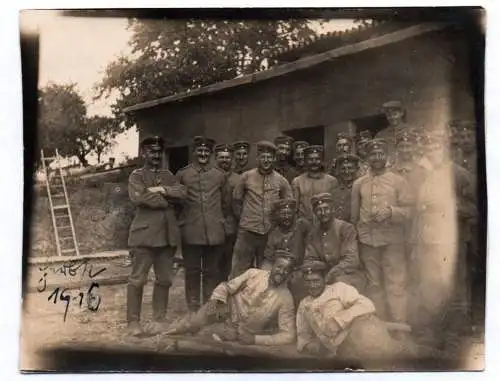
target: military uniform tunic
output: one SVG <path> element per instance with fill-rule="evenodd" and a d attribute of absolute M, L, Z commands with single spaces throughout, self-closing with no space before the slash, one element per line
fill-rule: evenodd
<path fill-rule="evenodd" d="M 183 242 L 189 245 L 220 245 L 224 243 L 226 234 L 225 225 L 226 225 L 225 216 L 228 210 L 228 202 L 227 197 L 228 191 L 226 187 L 226 177 L 223 171 L 213 166 L 202 167 L 193 163 L 178 171 L 177 176 L 179 182 L 187 187 L 187 196 L 183 204 L 182 212 L 180 213 L 179 220 Z"/>

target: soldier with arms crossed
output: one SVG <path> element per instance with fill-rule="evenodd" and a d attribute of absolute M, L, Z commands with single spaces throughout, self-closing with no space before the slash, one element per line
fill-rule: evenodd
<path fill-rule="evenodd" d="M 140 147 L 144 161 L 144 166 L 132 172 L 129 179 L 128 191 L 130 199 L 136 207 L 136 214 L 131 224 L 128 242 L 131 252 L 132 263 L 127 290 L 127 319 L 129 332 L 133 335 L 139 335 L 143 333 L 140 323 L 140 319 L 144 286 L 152 265 L 156 276 L 153 292 L 153 318 L 157 323 L 161 323 L 165 317 L 168 305 L 169 293 L 173 275 L 173 261 L 176 248 L 180 243 L 180 235 L 174 209 L 175 202 L 186 198 L 186 188 L 179 184 L 172 173 L 167 169 L 161 168 L 163 156 L 164 142 L 160 137 L 150 137 L 141 141 Z"/>

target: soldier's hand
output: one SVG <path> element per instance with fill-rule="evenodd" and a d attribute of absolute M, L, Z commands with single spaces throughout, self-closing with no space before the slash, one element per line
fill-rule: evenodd
<path fill-rule="evenodd" d="M 220 303 L 223 303 L 218 300 L 209 300 L 207 303 L 207 315 L 209 316 L 213 316 L 215 315 Z"/>
<path fill-rule="evenodd" d="M 387 207 L 383 209 L 374 213 L 374 220 L 377 222 L 382 222 L 386 220 L 391 217 L 392 213 L 392 209 L 389 207 Z"/>
<path fill-rule="evenodd" d="M 151 187 L 147 188 L 147 190 L 153 193 L 156 193 L 165 194 L 165 190 L 164 187 L 160 186 L 154 186 L 156 187 Z"/>
<path fill-rule="evenodd" d="M 223 303 L 219 303 L 216 309 L 215 314 L 216 320 L 219 322 L 225 321 L 228 318 L 229 314 L 229 307 L 227 304 Z"/>
<path fill-rule="evenodd" d="M 322 355 L 324 351 L 324 348 L 322 344 L 318 341 L 314 341 L 309 343 L 304 347 L 304 351 L 311 355 Z"/>
<path fill-rule="evenodd" d="M 335 269 L 331 269 L 327 274 L 325 278 L 326 283 L 329 284 L 333 284 L 336 280 L 339 274 L 339 272 Z"/>
<path fill-rule="evenodd" d="M 247 330 L 243 328 L 238 328 L 237 335 L 238 333 L 238 340 L 241 344 L 248 345 L 254 345 L 255 343 L 255 336 L 252 334 Z"/>

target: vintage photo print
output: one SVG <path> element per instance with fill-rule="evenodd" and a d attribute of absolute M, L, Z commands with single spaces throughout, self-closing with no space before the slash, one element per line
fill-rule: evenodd
<path fill-rule="evenodd" d="M 20 370 L 24 372 L 151 372 L 185 372 L 438 371 L 484 370 L 487 199 L 484 139 L 484 9 L 460 8 L 270 9 L 23 10 L 20 15 L 23 88 L 25 163 L 23 277 Z"/>

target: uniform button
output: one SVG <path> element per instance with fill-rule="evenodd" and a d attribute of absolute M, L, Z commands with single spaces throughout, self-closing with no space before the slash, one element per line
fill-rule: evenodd
<path fill-rule="evenodd" d="M 322 235 L 325 236 L 328 234 L 325 232 L 323 232 Z"/>

